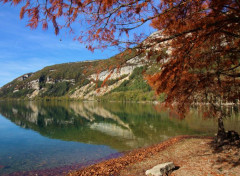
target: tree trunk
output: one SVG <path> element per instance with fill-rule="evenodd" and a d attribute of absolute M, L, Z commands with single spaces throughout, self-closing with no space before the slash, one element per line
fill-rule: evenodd
<path fill-rule="evenodd" d="M 223 118 L 224 117 L 221 111 L 218 111 L 217 113 L 218 117 L 217 115 L 218 121 L 218 131 L 217 135 L 215 139 L 215 143 L 216 142 L 218 147 L 220 147 L 224 145 L 230 145 L 228 144 L 233 145 L 240 146 L 240 138 L 238 133 L 234 131 L 230 131 L 226 132 L 224 127 Z"/>
<path fill-rule="evenodd" d="M 224 134 L 225 132 L 224 123 L 223 122 L 223 118 L 221 114 L 218 118 L 218 134 Z"/>
<path fill-rule="evenodd" d="M 225 137 L 226 139 L 226 134 L 223 121 L 223 116 L 221 111 L 220 110 L 217 114 L 218 120 L 218 127 L 217 138 L 220 140 L 224 140 Z"/>

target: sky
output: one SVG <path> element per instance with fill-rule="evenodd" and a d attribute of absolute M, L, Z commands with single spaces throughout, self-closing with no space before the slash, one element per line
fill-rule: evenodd
<path fill-rule="evenodd" d="M 19 15 L 21 6 L 11 6 L 8 4 L 4 4 L 0 3 L 0 87 L 11 81 L 16 78 L 26 73 L 35 72 L 47 66 L 61 63 L 81 61 L 87 60 L 106 59 L 120 52 L 117 48 L 108 48 L 103 51 L 99 50 L 92 52 L 86 49 L 85 45 L 73 40 L 73 36 L 61 30 L 57 37 L 54 33 L 54 29 L 50 27 L 45 32 L 40 27 L 34 30 L 33 30 L 26 26 L 27 22 L 26 21 L 27 19 L 20 20 Z"/>
<path fill-rule="evenodd" d="M 54 33 L 54 29 L 50 28 L 44 32 L 39 26 L 39 29 L 33 30 L 26 26 L 26 19 L 20 20 L 19 15 L 20 7 L 16 6 L 12 6 L 0 4 L 0 87 L 11 81 L 16 78 L 26 73 L 38 71 L 46 66 L 52 65 L 60 63 L 73 62 L 79 61 L 101 59 L 106 59 L 120 52 L 116 49 L 110 48 L 103 51 L 97 50 L 93 53 L 85 48 L 85 46 L 76 41 L 72 41 L 74 36 L 70 36 L 64 32 L 60 33 L 57 37 Z"/>

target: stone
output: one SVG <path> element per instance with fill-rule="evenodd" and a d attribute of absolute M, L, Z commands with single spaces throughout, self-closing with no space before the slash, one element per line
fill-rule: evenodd
<path fill-rule="evenodd" d="M 151 176 L 162 176 L 167 175 L 172 172 L 175 167 L 176 166 L 172 163 L 174 162 L 167 162 L 169 163 L 165 163 L 157 165 L 150 169 L 145 172 L 146 175 Z"/>

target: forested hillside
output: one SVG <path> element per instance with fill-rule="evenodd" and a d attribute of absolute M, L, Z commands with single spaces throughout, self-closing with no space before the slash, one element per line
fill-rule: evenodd
<path fill-rule="evenodd" d="M 152 56 L 147 59 L 145 54 L 138 52 L 134 49 L 129 49 L 109 59 L 103 60 L 89 61 L 69 63 L 59 64 L 46 67 L 39 71 L 22 75 L 11 82 L 3 86 L 0 90 L 0 99 L 67 99 L 90 100 L 104 100 L 127 101 L 136 101 L 157 100 L 159 97 L 154 96 L 154 93 L 144 77 L 149 74 L 152 74 L 159 70 L 159 65 L 155 60 L 156 56 Z"/>

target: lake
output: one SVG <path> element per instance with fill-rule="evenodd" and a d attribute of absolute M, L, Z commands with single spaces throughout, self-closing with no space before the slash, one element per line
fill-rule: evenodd
<path fill-rule="evenodd" d="M 178 135 L 204 135 L 213 136 L 216 131 L 216 119 L 211 119 L 203 118 L 202 113 L 202 107 L 192 108 L 184 120 L 179 119 L 177 113 L 160 108 L 159 105 L 150 104 L 128 103 L 110 103 L 58 101 L 44 102 L 36 102 L 32 101 L 28 102 L 6 102 L 0 101 L 0 175 L 63 175 L 70 170 L 78 169 L 84 166 L 104 160 L 122 155 L 123 152 L 138 148 L 147 146 L 158 143 L 171 137 Z M 240 132 L 240 121 L 238 109 L 228 106 L 225 111 L 232 115 L 225 121 L 226 129 L 233 130 Z"/>

